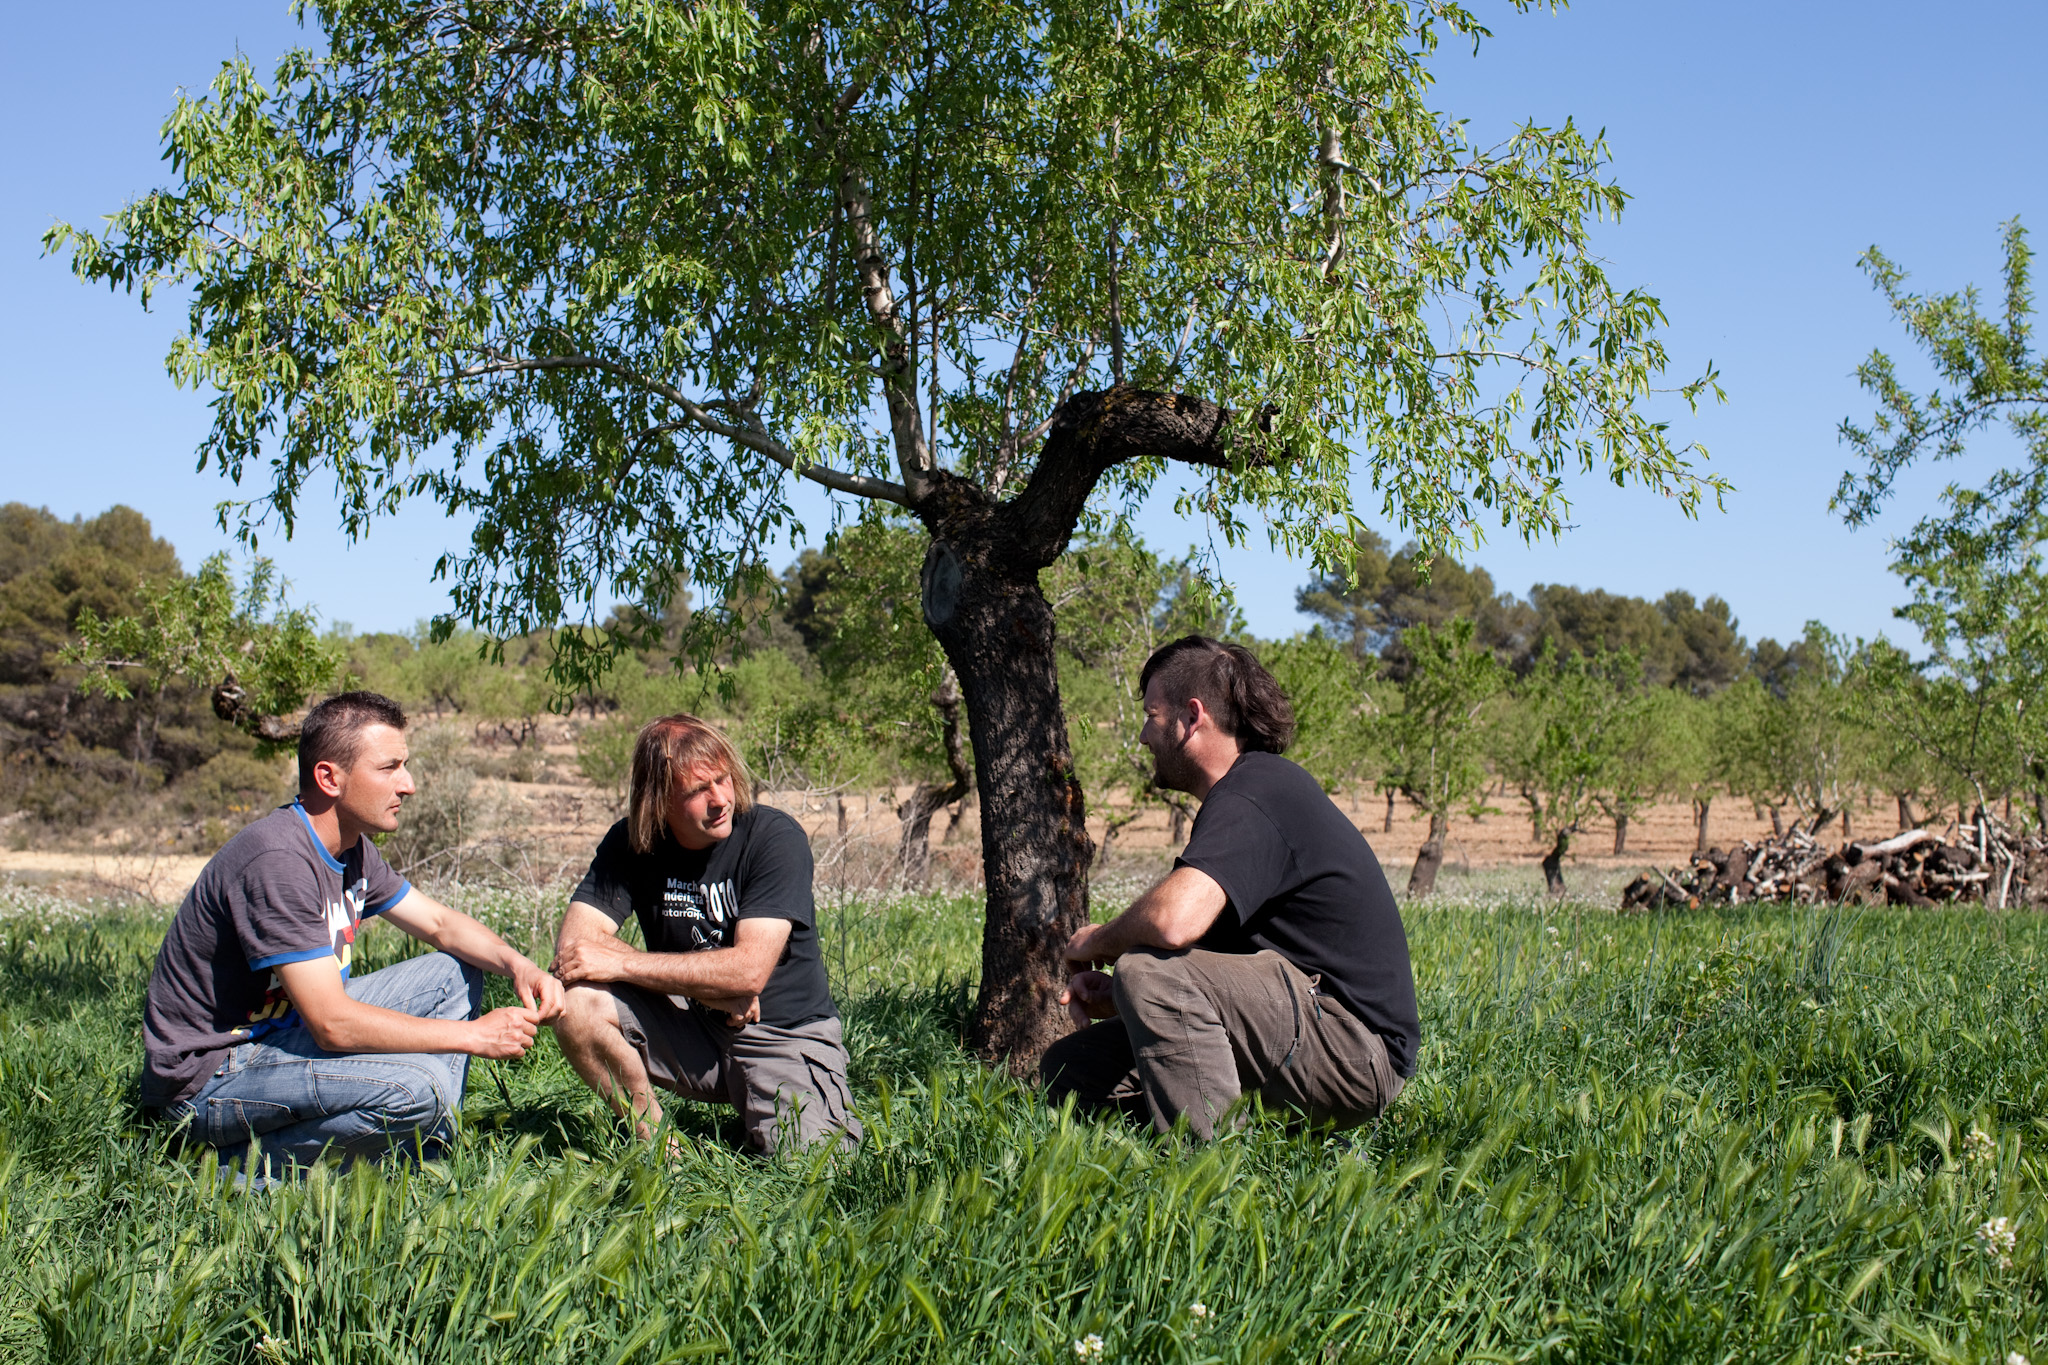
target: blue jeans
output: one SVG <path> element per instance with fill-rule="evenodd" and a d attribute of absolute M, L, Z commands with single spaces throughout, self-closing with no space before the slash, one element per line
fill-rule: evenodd
<path fill-rule="evenodd" d="M 413 1157 L 430 1153 L 451 1137 L 451 1120 L 463 1092 L 469 1058 L 463 1054 L 337 1054 L 320 1048 L 302 1023 L 232 1048 L 223 1065 L 192 1098 L 166 1109 L 167 1120 L 187 1124 L 187 1139 L 218 1148 L 223 1169 L 240 1165 L 254 1145 L 262 1172 L 277 1176 L 293 1165 L 306 1166 L 331 1149 L 346 1163 L 358 1158 L 376 1160 L 394 1152 Z M 483 995 L 483 972 L 448 954 L 435 951 L 346 982 L 351 999 L 424 1019 L 464 1020 L 478 1017 Z"/>

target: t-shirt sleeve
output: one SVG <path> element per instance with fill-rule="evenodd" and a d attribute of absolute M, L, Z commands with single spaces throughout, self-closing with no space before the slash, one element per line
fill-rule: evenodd
<path fill-rule="evenodd" d="M 808 928 L 814 926 L 813 859 L 808 838 L 796 820 L 765 809 L 747 849 L 739 885 L 737 919 L 776 917 Z"/>
<path fill-rule="evenodd" d="M 319 877 L 305 861 L 287 852 L 271 852 L 252 859 L 224 890 L 230 918 L 251 971 L 333 955 L 333 930 L 321 897 Z"/>
<path fill-rule="evenodd" d="M 362 870 L 366 885 L 365 905 L 362 913 L 364 918 L 383 913 L 399 903 L 412 889 L 409 882 L 390 867 L 375 844 L 364 840 Z"/>
<path fill-rule="evenodd" d="M 621 821 L 611 829 L 601 842 L 571 900 L 589 905 L 605 913 L 615 925 L 622 925 L 633 913 L 630 884 L 630 862 L 632 855 L 626 824 Z"/>
<path fill-rule="evenodd" d="M 1258 804 L 1234 794 L 1221 794 L 1204 803 L 1188 843 L 1174 865 L 1196 868 L 1218 882 L 1229 901 L 1218 922 L 1241 926 L 1265 904 L 1284 889 L 1294 860 L 1286 840 Z"/>

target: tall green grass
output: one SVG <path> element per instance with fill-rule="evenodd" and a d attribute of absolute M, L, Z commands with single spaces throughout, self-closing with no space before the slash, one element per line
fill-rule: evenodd
<path fill-rule="evenodd" d="M 75 908 L 16 894 L 0 915 L 0 1354 L 63 1361 L 653 1362 L 663 1360 L 1199 1361 L 1788 1359 L 2048 1357 L 2042 1295 L 2048 1068 L 2039 968 L 2048 957 L 2048 919 L 1986 913 L 1737 909 L 1646 919 L 1500 898 L 1409 911 L 1426 1038 L 1417 1078 L 1376 1128 L 1330 1137 L 1259 1119 L 1205 1149 L 1063 1114 L 959 1051 L 979 941 L 973 903 L 930 898 L 824 912 L 826 953 L 845 1012 L 868 1143 L 855 1157 L 763 1161 L 736 1154 L 719 1110 L 674 1106 L 687 1154 L 667 1164 L 622 1139 L 546 1042 L 521 1063 L 473 1068 L 463 1137 L 451 1158 L 415 1171 L 320 1171 L 299 1187 L 253 1196 L 221 1184 L 204 1158 L 170 1155 L 126 1110 L 143 990 L 162 917 Z M 546 925 L 547 905 L 511 896 L 473 906 L 517 933 Z M 363 937 L 365 970 L 406 946 L 382 928 Z"/>

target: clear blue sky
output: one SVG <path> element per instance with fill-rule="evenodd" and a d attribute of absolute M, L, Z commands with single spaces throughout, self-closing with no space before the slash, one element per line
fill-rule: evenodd
<path fill-rule="evenodd" d="M 1472 557 L 1512 591 L 1555 581 L 1654 597 L 1676 587 L 1729 598 L 1747 635 L 1794 636 L 1809 617 L 1854 634 L 1898 633 L 1884 542 L 1949 474 L 1910 480 L 1893 527 L 1849 533 L 1825 509 L 1847 455 L 1834 441 L 1838 421 L 1871 411 L 1850 373 L 1873 344 L 1900 352 L 1900 339 L 1853 262 L 1873 242 L 1907 266 L 1921 289 L 1997 284 L 1997 224 L 2015 215 L 2048 232 L 2048 90 L 2037 65 L 2048 44 L 2048 6 L 2016 0 L 1937 5 L 1832 1 L 1703 5 L 1587 0 L 1560 14 L 1517 15 L 1504 4 L 1473 0 L 1497 33 L 1478 55 L 1442 54 L 1437 105 L 1505 135 L 1523 117 L 1605 128 L 1632 208 L 1601 240 L 1616 277 L 1662 296 L 1676 378 L 1719 365 L 1729 402 L 1674 423 L 1739 488 L 1727 511 L 1689 524 L 1667 503 L 1586 479 L 1572 485 L 1575 527 L 1556 543 L 1490 542 Z M 301 37 L 281 0 L 171 5 L 114 0 L 86 11 L 31 5 L 13 14 L 0 54 L 0 105 L 14 134 L 0 153 L 0 297 L 14 323 L 0 335 L 0 400 L 11 418 L 0 442 L 0 497 L 88 516 L 119 500 L 144 511 L 190 565 L 228 541 L 213 527 L 213 505 L 234 490 L 193 464 L 206 419 L 203 396 L 174 389 L 161 362 L 183 315 L 174 303 L 146 315 L 131 298 L 86 289 L 38 248 L 41 231 L 58 218 L 87 224 L 165 178 L 156 133 L 178 87 L 201 88 L 237 46 L 265 65 Z M 268 544 L 304 600 L 361 629 L 401 629 L 441 607 L 430 565 L 462 532 L 430 513 L 408 512 L 350 548 L 309 505 L 296 541 Z M 1254 631 L 1277 636 L 1303 625 L 1292 604 L 1305 569 L 1259 549 L 1223 554 Z M 1162 494 L 1143 520 L 1150 543 L 1175 553 L 1208 531 L 1172 518 Z"/>

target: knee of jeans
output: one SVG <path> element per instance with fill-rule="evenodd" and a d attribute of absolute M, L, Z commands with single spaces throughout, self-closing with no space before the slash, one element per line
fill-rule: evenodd
<path fill-rule="evenodd" d="M 392 1085 L 373 1108 L 380 1126 L 395 1132 L 413 1131 L 432 1132 L 442 1128 L 459 1107 L 460 1094 L 448 1094 L 448 1079 L 434 1074 L 428 1068 L 423 1067 L 406 1083 Z"/>
<path fill-rule="evenodd" d="M 1172 952 L 1147 947 L 1130 950 L 1118 959 L 1113 979 L 1113 994 L 1120 1011 L 1151 1001 L 1159 995 L 1163 983 L 1178 976 L 1186 959 L 1186 952 Z"/>
<path fill-rule="evenodd" d="M 480 1015 L 485 986 L 485 973 L 474 965 L 454 959 L 458 968 L 463 989 L 468 1001 L 468 1016 L 473 1019 Z"/>

